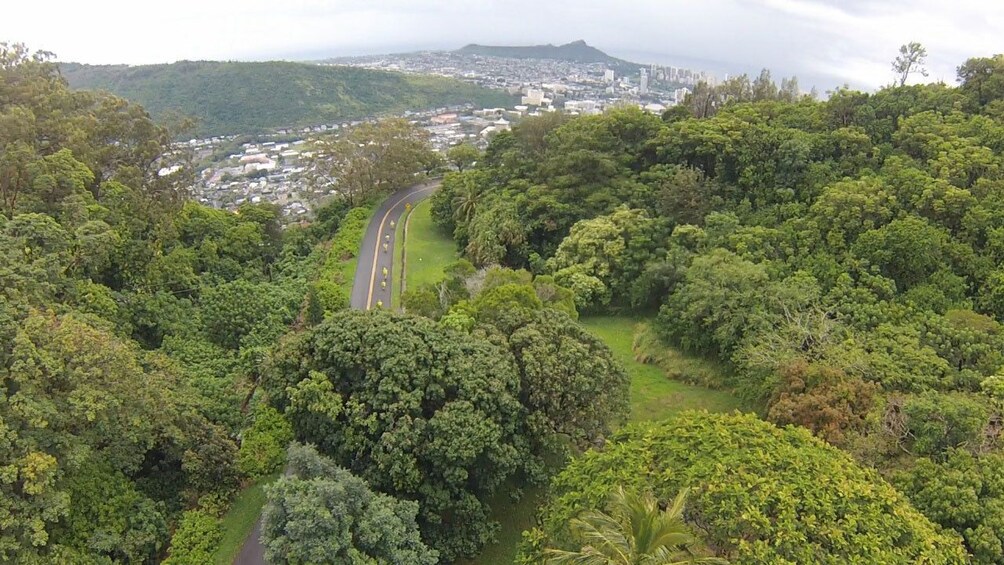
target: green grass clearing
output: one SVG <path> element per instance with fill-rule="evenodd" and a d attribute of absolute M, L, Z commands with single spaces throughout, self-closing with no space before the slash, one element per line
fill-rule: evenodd
<path fill-rule="evenodd" d="M 260 514 L 265 501 L 264 486 L 273 482 L 279 477 L 278 473 L 264 477 L 238 494 L 230 508 L 222 520 L 223 535 L 214 557 L 214 564 L 219 565 L 232 565 L 243 543 L 251 531 Z"/>
<path fill-rule="evenodd" d="M 630 397 L 631 403 L 630 422 L 662 419 L 687 409 L 705 409 L 711 412 L 726 412 L 742 408 L 740 401 L 729 392 L 683 383 L 667 376 L 666 365 L 660 366 L 645 364 L 637 361 L 633 349 L 636 326 L 645 320 L 621 316 L 595 316 L 582 318 L 580 322 L 589 331 L 604 341 L 611 349 L 617 359 L 622 363 L 631 379 Z M 705 371 L 716 371 L 715 365 L 705 360 L 686 355 L 667 347 L 679 361 L 682 367 L 692 370 L 699 366 Z"/>
<path fill-rule="evenodd" d="M 412 210 L 408 210 L 401 215 L 395 226 L 394 243 L 395 241 L 392 272 L 392 279 L 388 284 L 392 284 L 391 306 L 394 311 L 399 311 L 401 307 L 401 293 L 402 261 L 406 243 L 404 239 L 404 227 Z"/>
<path fill-rule="evenodd" d="M 428 284 L 440 283 L 444 275 L 444 268 L 457 260 L 456 245 L 450 236 L 441 232 L 439 228 L 433 224 L 431 216 L 431 202 L 427 199 L 417 205 L 411 212 L 406 241 L 406 255 L 407 267 L 405 275 L 406 289 L 416 289 Z"/>

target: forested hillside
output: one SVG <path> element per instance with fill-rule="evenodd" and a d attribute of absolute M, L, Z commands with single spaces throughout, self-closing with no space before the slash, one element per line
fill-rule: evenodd
<path fill-rule="evenodd" d="M 880 474 L 859 474 L 860 479 L 892 483 L 927 518 L 963 539 L 976 564 L 1004 561 L 1004 492 L 1001 470 L 1004 344 L 1004 136 L 1004 57 L 969 60 L 959 68 L 959 88 L 939 84 L 885 88 L 873 94 L 838 89 L 825 101 L 792 97 L 775 85 L 737 79 L 657 118 L 629 108 L 589 117 L 546 116 L 496 136 L 475 169 L 449 175 L 433 199 L 433 215 L 475 267 L 496 264 L 526 269 L 572 291 L 578 312 L 658 312 L 655 328 L 666 344 L 725 362 L 734 376 L 713 385 L 734 389 L 775 424 L 802 426 Z M 778 448 L 742 455 L 732 449 L 774 429 L 721 419 L 717 424 L 732 433 L 747 425 L 752 436 L 713 448 L 718 454 L 692 455 L 712 443 L 686 444 L 691 433 L 714 434 L 700 422 L 623 433 L 614 439 L 626 451 L 575 460 L 557 482 L 568 496 L 551 501 L 536 544 L 576 547 L 565 522 L 578 510 L 599 509 L 616 482 L 606 470 L 619 468 L 624 482 L 670 497 L 684 487 L 695 493 L 695 521 L 717 554 L 743 563 L 812 562 L 960 562 L 949 541 L 942 550 L 902 545 L 903 529 L 880 541 L 811 540 L 812 525 L 852 511 L 824 505 L 814 510 L 795 482 L 770 486 L 760 479 L 781 471 L 780 463 L 760 460 Z M 404 301 L 450 323 L 467 312 L 465 297 L 415 291 Z M 706 469 L 703 457 L 730 458 L 728 474 Z M 805 484 L 821 487 L 834 474 L 825 472 Z M 788 547 L 780 540 L 790 534 L 809 537 Z M 860 525 L 888 512 L 856 517 Z M 787 498 L 798 502 L 798 509 L 785 510 Z M 931 534 L 908 534 L 935 543 Z"/>
<path fill-rule="evenodd" d="M 506 93 L 443 77 L 412 75 L 348 67 L 340 67 L 288 62 L 239 62 L 183 61 L 171 64 L 132 66 L 119 65 L 99 66 L 62 63 L 59 70 L 73 88 L 104 90 L 142 105 L 156 118 L 177 114 L 198 118 L 197 131 L 206 135 L 253 133 L 273 128 L 312 125 L 467 103 L 482 107 L 506 106 L 513 102 Z"/>
<path fill-rule="evenodd" d="M 369 210 L 359 207 L 347 221 L 348 204 L 340 199 L 319 210 L 313 226 L 280 229 L 277 209 L 266 205 L 244 205 L 235 213 L 203 207 L 186 199 L 187 172 L 158 177 L 163 155 L 172 153 L 168 131 L 154 123 L 142 108 L 108 94 L 69 90 L 53 63 L 19 45 L 0 44 L 0 561 L 18 563 L 158 563 L 202 565 L 211 562 L 221 535 L 219 519 L 240 487 L 281 470 L 293 431 L 283 415 L 267 407 L 256 393 L 263 360 L 280 337 L 347 305 L 347 287 L 339 266 L 354 255 Z M 397 160 L 394 168 L 410 183 L 421 166 Z M 377 192 L 400 187 L 388 181 Z"/>

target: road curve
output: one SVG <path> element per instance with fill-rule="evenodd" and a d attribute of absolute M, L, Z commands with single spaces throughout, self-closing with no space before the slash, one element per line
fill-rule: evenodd
<path fill-rule="evenodd" d="M 397 225 L 406 210 L 430 195 L 439 187 L 440 180 L 417 184 L 394 193 L 379 206 L 369 224 L 360 248 L 350 301 L 350 308 L 366 310 L 378 306 L 378 301 L 384 308 L 391 309 L 394 249 Z M 259 517 L 235 560 L 233 565 L 267 565 L 264 556 L 264 548 L 260 541 L 261 531 L 261 518 Z M 388 281 L 385 288 L 380 283 L 384 280 Z M 387 269 L 386 280 L 383 274 L 383 268 Z M 388 249 L 382 249 L 385 242 Z"/>
<path fill-rule="evenodd" d="M 393 262 L 397 225 L 405 211 L 430 195 L 439 187 L 440 181 L 434 181 L 414 185 L 395 193 L 385 200 L 377 209 L 368 226 L 360 248 L 357 267 L 350 299 L 350 308 L 366 310 L 379 307 L 390 309 L 392 296 L 394 267 Z"/>

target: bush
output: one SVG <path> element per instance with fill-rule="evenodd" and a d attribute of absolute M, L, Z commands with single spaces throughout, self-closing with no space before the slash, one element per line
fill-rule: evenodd
<path fill-rule="evenodd" d="M 207 512 L 200 510 L 186 511 L 172 538 L 168 558 L 164 561 L 164 565 L 203 565 L 212 562 L 214 552 L 222 536 L 221 526 L 219 520 Z"/>
<path fill-rule="evenodd" d="M 255 409 L 254 422 L 251 427 L 245 430 L 238 455 L 238 468 L 245 475 L 251 478 L 257 478 L 280 471 L 285 463 L 285 450 L 287 445 L 293 438 L 292 428 L 287 420 L 278 412 L 272 408 L 264 405 L 260 405 Z"/>

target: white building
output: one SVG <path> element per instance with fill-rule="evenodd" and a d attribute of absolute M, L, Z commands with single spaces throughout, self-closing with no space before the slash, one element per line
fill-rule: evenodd
<path fill-rule="evenodd" d="M 564 105 L 565 111 L 570 113 L 589 114 L 597 114 L 601 112 L 598 103 L 593 100 L 575 100 L 573 101 L 566 101 Z"/>
<path fill-rule="evenodd" d="M 666 106 L 662 104 L 656 103 L 649 103 L 642 108 L 647 112 L 655 114 L 660 115 L 666 110 Z"/>
<path fill-rule="evenodd" d="M 535 89 L 531 88 L 527 90 L 526 95 L 521 98 L 521 105 L 527 105 L 539 106 L 543 105 L 544 99 L 544 91 L 541 89 Z"/>
<path fill-rule="evenodd" d="M 648 94 L 648 79 L 649 79 L 647 70 L 643 67 L 640 72 L 639 94 L 644 95 Z"/>
<path fill-rule="evenodd" d="M 615 71 L 611 69 L 606 69 L 604 72 L 604 82 L 609 84 L 614 82 L 615 78 Z"/>

